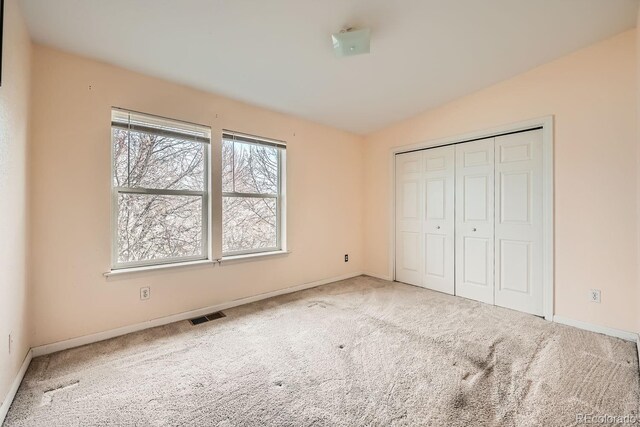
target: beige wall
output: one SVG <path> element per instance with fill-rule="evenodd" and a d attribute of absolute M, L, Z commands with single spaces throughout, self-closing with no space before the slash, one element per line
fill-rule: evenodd
<path fill-rule="evenodd" d="M 570 318 L 630 331 L 637 329 L 638 297 L 637 200 L 637 122 L 636 33 L 632 30 L 470 95 L 366 137 L 365 172 L 365 271 L 381 276 L 390 276 L 389 254 L 390 194 L 390 148 L 485 129 L 552 114 L 555 118 L 555 313 Z M 590 303 L 587 298 L 589 288 L 602 289 L 602 304 Z"/>
<path fill-rule="evenodd" d="M 26 209 L 28 116 L 29 84 L 31 47 L 28 34 L 16 0 L 7 0 L 5 4 L 2 85 L 0 89 L 0 193 L 1 197 L 0 222 L 0 402 L 4 399 L 30 347 L 29 324 L 27 303 L 28 297 L 26 265 L 27 233 Z M 12 337 L 11 354 L 9 354 L 9 333 Z"/>
<path fill-rule="evenodd" d="M 37 45 L 34 49 L 31 178 L 32 275 L 35 346 L 93 333 L 287 287 L 363 271 L 363 167 L 364 145 L 361 137 L 255 107 Z M 110 106 L 115 106 L 210 125 L 215 132 L 224 128 L 288 141 L 288 241 L 291 254 L 277 258 L 212 267 L 192 267 L 106 279 L 102 275 L 110 266 Z M 151 300 L 139 301 L 139 287 L 151 285 Z M 344 253 L 351 255 L 348 264 L 343 261 Z"/>

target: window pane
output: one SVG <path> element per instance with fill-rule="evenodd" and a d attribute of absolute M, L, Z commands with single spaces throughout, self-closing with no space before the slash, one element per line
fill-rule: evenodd
<path fill-rule="evenodd" d="M 265 194 L 278 194 L 278 149 L 273 147 L 242 143 L 225 140 L 223 144 L 223 191 L 230 192 Z"/>
<path fill-rule="evenodd" d="M 127 186 L 128 164 L 128 131 L 118 128 L 112 128 L 112 132 L 113 138 L 112 137 L 113 149 L 113 165 L 114 181 L 113 183 L 114 187 Z"/>
<path fill-rule="evenodd" d="M 223 253 L 268 248 L 276 248 L 277 244 L 277 199 L 270 198 L 223 197 Z"/>
<path fill-rule="evenodd" d="M 202 143 L 161 136 L 148 133 L 129 131 L 113 127 L 114 161 L 114 186 L 135 188 L 170 189 L 179 190 L 204 191 L 204 173 L 206 145 Z"/>
<path fill-rule="evenodd" d="M 233 154 L 234 146 L 233 141 L 223 140 L 222 145 L 222 192 L 234 192 L 233 185 Z"/>
<path fill-rule="evenodd" d="M 122 263 L 140 261 L 145 261 L 194 256 L 202 256 L 202 196 L 178 196 L 120 193 L 118 199 L 118 262 Z"/>

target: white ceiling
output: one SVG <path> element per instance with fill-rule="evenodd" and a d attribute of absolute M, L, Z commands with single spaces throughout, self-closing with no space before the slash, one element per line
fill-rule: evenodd
<path fill-rule="evenodd" d="M 138 71 L 361 134 L 367 133 L 497 82 L 635 26 L 638 0 L 102 0 L 22 0 L 22 6 L 34 41 Z M 372 31 L 371 54 L 339 59 L 333 56 L 330 34 L 346 26 L 367 27 Z"/>

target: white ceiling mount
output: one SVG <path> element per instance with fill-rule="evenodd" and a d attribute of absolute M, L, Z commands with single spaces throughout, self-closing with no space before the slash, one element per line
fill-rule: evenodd
<path fill-rule="evenodd" d="M 370 29 L 362 29 L 346 28 L 340 32 L 332 34 L 332 38 L 334 51 L 337 57 L 351 56 L 370 53 Z"/>

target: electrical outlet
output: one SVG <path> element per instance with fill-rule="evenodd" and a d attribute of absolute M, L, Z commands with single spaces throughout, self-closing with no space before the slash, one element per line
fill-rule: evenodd
<path fill-rule="evenodd" d="M 601 301 L 601 291 L 598 289 L 591 289 L 589 292 L 589 298 L 591 302 L 600 303 Z"/>
<path fill-rule="evenodd" d="M 344 256 L 344 262 L 348 262 L 349 260 L 349 256 L 350 255 L 346 254 Z"/>
<path fill-rule="evenodd" d="M 140 300 L 148 300 L 150 297 L 150 287 L 144 287 L 140 288 Z"/>

